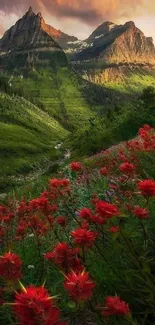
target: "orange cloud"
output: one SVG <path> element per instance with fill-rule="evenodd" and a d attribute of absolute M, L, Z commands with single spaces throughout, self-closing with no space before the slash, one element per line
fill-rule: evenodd
<path fill-rule="evenodd" d="M 1 25 L 5 26 L 5 30 L 9 27 L 27 10 L 29 6 L 32 6 L 35 12 L 41 11 L 47 22 L 57 28 L 62 30 L 67 33 L 76 35 L 81 38 L 86 38 L 94 28 L 104 21 L 109 20 L 115 23 L 123 23 L 129 20 L 134 20 L 136 23 L 140 21 L 139 25 L 142 30 L 148 34 L 148 33 L 154 34 L 154 28 L 148 28 L 146 22 L 146 18 L 149 24 L 151 18 L 153 22 L 153 14 L 155 17 L 155 0 L 0 0 L 0 19 Z M 144 30 L 143 28 L 143 24 L 142 20 L 144 20 Z"/>
<path fill-rule="evenodd" d="M 0 36 L 2 36 L 4 34 L 5 30 L 4 26 L 1 24 L 0 25 Z"/>
<path fill-rule="evenodd" d="M 39 7 L 42 3 L 46 9 L 47 8 L 51 14 L 55 14 L 57 16 L 68 17 L 72 17 L 77 18 L 90 24 L 95 24 L 100 21 L 107 20 L 113 20 L 115 21 L 120 18 L 125 17 L 127 18 L 133 14 L 141 12 L 142 8 L 144 7 L 147 0 L 108 0 L 51 0 L 53 1 L 47 0 L 37 0 Z"/>
<path fill-rule="evenodd" d="M 104 20 L 112 20 L 117 21 L 118 19 L 131 17 L 131 16 L 136 14 L 141 15 L 143 11 L 148 10 L 150 13 L 153 9 L 155 13 L 155 1 L 153 0 L 147 1 L 149 0 L 0 0 L 0 9 L 8 13 L 11 12 L 23 11 L 27 9 L 29 5 L 33 6 L 34 10 L 43 11 L 48 11 L 53 16 L 59 17 L 63 17 L 76 18 L 87 23 L 91 25 L 96 24 Z"/>

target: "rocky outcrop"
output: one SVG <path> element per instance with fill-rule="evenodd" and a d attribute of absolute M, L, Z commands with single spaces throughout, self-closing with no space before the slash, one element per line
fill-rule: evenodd
<path fill-rule="evenodd" d="M 65 48 L 68 42 L 73 42 L 77 41 L 77 38 L 73 36 L 70 36 L 46 24 L 43 18 L 41 13 L 35 14 L 31 8 L 31 6 L 24 16 L 12 27 L 6 32 L 0 41 L 0 49 L 4 51 L 8 51 L 18 47 L 30 45 L 38 43 L 44 43 L 48 44 L 53 42 L 52 46 L 58 48 L 58 43 L 60 47 Z"/>
<path fill-rule="evenodd" d="M 63 49 L 63 50 L 67 50 L 70 46 L 70 44 L 76 44 L 78 40 L 78 38 L 64 33 L 60 30 L 58 30 L 51 26 L 45 23 L 46 22 L 42 19 L 41 23 L 42 25 L 43 30 L 59 44 Z"/>
<path fill-rule="evenodd" d="M 67 61 L 64 53 L 62 49 L 49 34 L 46 30 L 46 25 L 42 17 L 41 13 L 35 14 L 30 7 L 26 13 L 21 19 L 17 21 L 15 25 L 10 28 L 4 35 L 0 41 L 0 68 L 6 67 L 9 62 L 9 66 L 20 65 L 25 65 L 30 64 L 33 66 L 34 64 L 43 62 L 47 64 L 51 61 L 53 54 L 59 53 L 64 62 Z"/>
<path fill-rule="evenodd" d="M 31 6 L 28 11 L 21 19 L 17 21 L 15 25 L 10 28 L 4 35 L 0 41 L 0 50 L 4 52 L 9 52 L 13 50 L 20 50 L 24 48 L 26 49 L 28 48 L 47 47 L 51 47 L 54 49 L 60 49 L 60 48 L 56 42 L 46 33 L 42 27 L 43 23 L 43 19 L 40 13 L 37 14 L 37 15 L 33 12 Z"/>
<path fill-rule="evenodd" d="M 145 37 L 145 35 L 135 26 L 134 22 L 128 22 L 123 25 L 116 25 L 110 22 L 106 22 L 97 28 L 90 36 L 87 41 L 91 46 L 75 55 L 72 59 L 77 61 L 100 60 L 104 60 L 104 64 L 108 64 L 117 63 L 115 64 L 124 63 L 141 63 L 145 64 L 147 63 L 151 64 L 155 64 L 155 49 L 152 38 Z"/>
<path fill-rule="evenodd" d="M 153 79 L 155 82 L 155 49 L 152 37 L 145 37 L 142 31 L 135 26 L 134 22 L 130 21 L 122 25 L 116 25 L 111 22 L 107 22 L 99 26 L 90 36 L 86 41 L 89 46 L 85 49 L 77 53 L 72 56 L 72 62 L 76 70 L 85 78 L 94 83 L 105 85 L 111 85 L 114 87 L 124 83 L 125 86 L 130 83 L 138 88 L 138 86 L 145 86 L 145 81 L 149 82 L 149 76 L 151 86 Z"/>

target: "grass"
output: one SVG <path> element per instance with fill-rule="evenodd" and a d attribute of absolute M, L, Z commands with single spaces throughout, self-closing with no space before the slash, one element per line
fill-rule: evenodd
<path fill-rule="evenodd" d="M 112 316 L 106 319 L 108 325 L 142 325 L 144 318 L 146 325 L 154 325 L 154 303 L 155 299 L 154 292 L 154 260 L 154 242 L 153 238 L 155 222 L 153 216 L 155 201 L 151 196 L 149 200 L 141 195 L 138 186 L 139 180 L 154 177 L 155 157 L 152 140 L 153 133 L 151 130 L 148 140 L 150 145 L 148 151 L 144 150 L 142 139 L 140 141 L 141 149 L 129 151 L 124 143 L 109 149 L 107 155 L 103 152 L 86 160 L 84 170 L 76 174 L 62 164 L 61 173 L 55 176 L 61 178 L 65 177 L 70 180 L 70 191 L 61 188 L 49 190 L 46 177 L 38 179 L 35 184 L 15 193 L 13 198 L 15 213 L 14 218 L 4 223 L 3 228 L 7 227 L 7 233 L 1 246 L 1 256 L 11 247 L 11 252 L 18 253 L 23 262 L 22 270 L 23 274 L 21 281 L 24 286 L 31 284 L 38 286 L 45 282 L 45 286 L 48 290 L 50 295 L 58 297 L 55 301 L 63 311 L 63 317 L 67 316 L 69 323 L 73 316 L 75 322 L 80 324 L 78 316 L 84 314 L 83 319 L 87 324 L 87 310 L 90 310 L 90 304 L 81 304 L 77 311 L 63 287 L 64 274 L 66 271 L 59 270 L 51 261 L 47 261 L 42 258 L 46 252 L 53 251 L 55 246 L 59 241 L 68 243 L 71 248 L 77 246 L 69 232 L 85 225 L 77 212 L 86 206 L 95 214 L 95 198 L 115 205 L 119 210 L 119 215 L 108 217 L 103 226 L 89 221 L 88 229 L 92 231 L 98 231 L 98 236 L 95 243 L 91 249 L 80 250 L 78 255 L 93 280 L 96 284 L 91 301 L 91 306 L 104 305 L 106 296 L 118 296 L 128 303 L 133 317 L 133 321 L 122 315 L 118 317 Z M 41 202 L 45 202 L 44 210 L 42 205 L 33 205 L 33 210 L 27 210 L 28 201 L 35 197 L 38 198 L 42 190 L 46 191 L 41 198 L 47 199 L 51 206 L 56 203 L 58 210 L 52 213 L 55 223 L 49 228 L 47 218 L 52 216 L 47 213 L 46 200 Z M 122 161 L 119 154 L 121 148 L 128 161 L 133 162 L 133 155 L 137 158 L 134 162 L 136 173 L 127 177 L 119 171 Z M 150 217 L 143 221 L 136 218 L 130 207 L 139 206 L 146 207 L 146 202 Z M 11 311 L 12 310 L 3 305 L 0 312 L 0 319 L 3 325 L 14 324 Z M 25 234 L 15 240 L 19 224 L 23 220 L 28 223 Z M 60 227 L 56 221 L 59 215 L 67 217 L 66 227 Z M 99 171 L 106 164 L 109 170 L 107 176 L 102 176 Z M 34 215 L 45 227 L 46 231 L 42 233 L 39 222 L 33 221 Z M 115 234 L 109 231 L 110 226 L 119 226 L 119 230 Z M 6 298 L 12 303 L 12 295 L 8 290 Z M 96 325 L 105 324 L 96 316 Z M 25 206 L 23 200 L 19 207 L 19 200 L 21 200 L 25 198 Z M 145 245 L 145 234 L 147 238 L 147 249 Z M 4 287 L 8 284 L 2 280 Z M 57 193 L 54 199 L 53 193 Z M 4 222 L 7 216 L 4 215 Z"/>
<path fill-rule="evenodd" d="M 95 63 L 91 61 L 87 63 L 83 63 L 75 65 L 75 69 L 81 73 L 81 74 L 86 73 L 86 77 L 90 74 L 93 80 L 98 80 L 98 75 L 101 80 L 101 84 L 112 90 L 117 91 L 123 94 L 139 93 L 145 88 L 150 86 L 154 86 L 155 82 L 155 71 L 151 68 L 140 66 L 136 66 L 136 65 L 131 68 L 128 64 L 120 65 L 113 64 L 108 66 L 103 63 L 99 61 Z"/>
<path fill-rule="evenodd" d="M 129 98 L 123 97 L 126 91 L 123 85 L 107 85 L 106 89 L 99 86 L 91 85 L 85 81 L 72 70 L 68 64 L 45 67 L 36 70 L 21 70 L 12 72 L 7 77 L 6 93 L 4 92 L 0 93 L 0 118 L 1 122 L 0 139 L 0 158 L 1 166 L 0 177 L 3 177 L 1 187 L 5 192 L 5 183 L 9 183 L 7 177 L 13 176 L 25 175 L 39 167 L 39 168 L 49 164 L 58 157 L 54 147 L 56 142 L 64 141 L 64 147 L 67 142 L 65 141 L 70 133 L 74 146 L 80 148 L 79 143 L 84 142 L 88 148 L 93 134 L 95 138 L 92 142 L 93 152 L 101 147 L 96 143 L 101 141 L 100 134 L 104 128 L 101 117 L 105 115 L 109 108 L 112 110 L 116 104 L 122 107 L 122 101 L 126 100 L 126 111 L 129 111 Z M 136 80 L 136 75 L 128 76 L 135 82 L 139 83 L 140 75 Z M 153 75 L 150 80 L 148 76 L 144 75 L 143 84 L 146 80 L 153 83 Z M 115 88 L 115 93 L 107 88 Z M 4 86 L 2 77 L 0 87 Z M 95 132 L 93 126 L 96 123 Z M 94 122 L 100 120 L 102 123 Z M 86 150 L 87 155 L 90 150 Z M 90 128 L 90 132 L 86 131 Z"/>
<path fill-rule="evenodd" d="M 68 133 L 56 120 L 48 115 L 48 114 L 29 102 L 17 96 L 11 96 L 7 94 L 0 93 L 0 159 L 1 168 L 0 170 L 1 184 L 1 189 L 5 190 L 5 185 L 8 181 L 7 177 L 10 177 L 24 175 L 32 171 L 36 168 L 42 167 L 44 166 L 57 158 L 57 152 L 54 148 L 56 142 L 61 141 Z"/>
<path fill-rule="evenodd" d="M 1 137 L 0 144 L 0 158 L 1 166 L 0 177 L 3 177 L 0 188 L 5 192 L 5 183 L 9 183 L 7 177 L 12 177 L 30 173 L 28 172 L 33 172 L 36 167 L 50 163 L 57 155 L 54 148 L 56 142 L 66 139 L 69 133 L 84 127 L 89 124 L 89 119 L 95 117 L 100 111 L 105 109 L 105 97 L 109 95 L 106 90 L 102 91 L 92 87 L 80 77 L 67 65 L 45 66 L 37 70 L 20 69 L 9 72 L 9 75 L 0 75 L 0 87 L 2 91 L 0 94 L 0 112 L 1 128 L 0 133 Z"/>
<path fill-rule="evenodd" d="M 33 98 L 34 101 L 39 99 L 43 106 L 44 111 L 48 113 L 51 116 L 57 119 L 59 123 L 66 128 L 71 129 L 76 128 L 80 125 L 85 123 L 90 116 L 94 115 L 91 110 L 91 106 L 88 102 L 86 96 L 83 95 L 79 87 L 79 82 L 76 74 L 67 67 L 57 67 L 57 70 L 47 69 L 41 69 L 38 71 L 30 72 L 27 77 L 22 79 L 18 76 L 13 78 L 12 85 L 15 90 L 19 90 L 19 89 L 23 92 L 23 96 L 27 98 Z"/>

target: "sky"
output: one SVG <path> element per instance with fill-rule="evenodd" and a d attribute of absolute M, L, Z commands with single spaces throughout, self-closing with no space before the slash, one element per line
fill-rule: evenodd
<path fill-rule="evenodd" d="M 2 36 L 5 30 L 12 26 L 28 9 L 31 5 L 35 13 L 41 12 L 46 22 L 52 26 L 63 31 L 70 35 L 74 35 L 81 39 L 86 39 L 96 27 L 107 20 L 117 24 L 122 24 L 128 21 L 134 21 L 137 27 L 141 29 L 146 36 L 152 36 L 155 44 L 155 0 L 0 0 L 0 36 Z"/>

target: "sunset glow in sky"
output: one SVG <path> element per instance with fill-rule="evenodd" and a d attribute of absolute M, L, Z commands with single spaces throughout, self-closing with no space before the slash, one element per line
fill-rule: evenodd
<path fill-rule="evenodd" d="M 92 31 L 100 24 L 108 20 L 118 24 L 131 20 L 135 22 L 136 26 L 142 30 L 146 36 L 152 36 L 155 44 L 155 0 L 0 0 L 0 36 L 3 36 L 4 31 L 14 24 L 28 9 L 30 5 L 36 13 L 41 11 L 45 19 L 45 21 L 54 27 L 63 31 L 71 35 L 75 35 L 79 38 L 83 39 L 87 38 Z"/>

